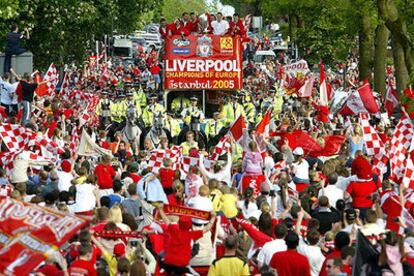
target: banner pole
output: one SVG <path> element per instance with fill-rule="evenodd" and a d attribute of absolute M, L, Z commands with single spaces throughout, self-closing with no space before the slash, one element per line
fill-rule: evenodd
<path fill-rule="evenodd" d="M 206 99 L 205 94 L 205 89 L 203 89 L 203 113 L 205 114 L 206 111 L 205 110 L 206 102 L 205 104 Z"/>

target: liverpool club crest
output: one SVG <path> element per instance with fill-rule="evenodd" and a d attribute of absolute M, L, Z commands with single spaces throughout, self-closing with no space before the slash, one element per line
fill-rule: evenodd
<path fill-rule="evenodd" d="M 208 57 L 212 55 L 213 54 L 212 43 L 212 38 L 205 35 L 199 38 L 198 37 L 196 52 L 198 56 L 203 57 Z"/>

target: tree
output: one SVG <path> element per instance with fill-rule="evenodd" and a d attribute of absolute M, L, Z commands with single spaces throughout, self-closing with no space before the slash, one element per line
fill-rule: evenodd
<path fill-rule="evenodd" d="M 26 27 L 30 30 L 31 38 L 26 44 L 27 48 L 34 53 L 34 62 L 36 67 L 45 69 L 52 62 L 58 65 L 74 61 L 82 61 L 85 57 L 87 48 L 93 48 L 94 40 L 102 39 L 104 34 L 111 34 L 112 27 L 120 33 L 127 33 L 135 30 L 138 25 L 142 23 L 141 16 L 147 21 L 152 21 L 149 17 L 155 14 L 149 12 L 156 10 L 161 4 L 161 0 L 154 0 L 148 1 L 140 0 L 33 0 L 0 0 L 0 30 L 4 33 L 9 32 L 8 27 L 12 22 L 16 23 L 22 28 Z"/>
<path fill-rule="evenodd" d="M 196 0 L 164 0 L 164 2 L 162 6 L 162 13 L 165 18 L 166 18 L 167 22 L 172 22 L 176 19 L 181 17 L 183 12 L 195 12 L 198 14 L 202 14 L 208 11 L 207 3 L 203 0 L 202 1 Z"/>

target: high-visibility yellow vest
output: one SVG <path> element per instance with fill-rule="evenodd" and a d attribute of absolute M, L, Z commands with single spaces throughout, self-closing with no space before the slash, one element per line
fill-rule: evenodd
<path fill-rule="evenodd" d="M 238 103 L 237 103 L 233 105 L 233 103 L 229 103 L 225 105 L 224 105 L 220 114 L 220 117 L 224 126 L 228 126 L 232 124 L 240 115 L 245 116 L 245 113 L 242 105 Z"/>

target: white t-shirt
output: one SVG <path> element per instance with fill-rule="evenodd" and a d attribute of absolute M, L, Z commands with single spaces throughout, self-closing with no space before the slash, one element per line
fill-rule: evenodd
<path fill-rule="evenodd" d="M 74 212 L 84 212 L 93 210 L 96 206 L 96 202 L 95 197 L 93 192 L 96 188 L 97 187 L 91 184 L 78 184 L 80 185 L 76 185 L 76 200 L 75 204 L 71 205 L 71 206 L 70 210 Z"/>
<path fill-rule="evenodd" d="M 263 247 L 259 253 L 257 257 L 260 266 L 264 265 L 269 265 L 273 255 L 278 252 L 287 251 L 287 247 L 284 239 L 275 239 L 275 240 L 265 243 Z"/>
<path fill-rule="evenodd" d="M 72 174 L 62 171 L 58 171 L 56 172 L 57 174 L 59 179 L 58 182 L 58 187 L 59 191 L 69 191 L 69 189 L 71 186 L 72 185 L 71 182 L 73 179 L 74 178 Z"/>
<path fill-rule="evenodd" d="M 229 24 L 226 20 L 222 20 L 219 22 L 216 20 L 211 23 L 211 25 L 213 29 L 213 34 L 216 35 L 224 35 L 227 31 L 229 28 Z"/>
<path fill-rule="evenodd" d="M 204 211 L 211 212 L 213 209 L 212 201 L 207 197 L 203 197 L 199 195 L 196 195 L 198 196 L 189 199 L 187 203 L 187 206 L 191 208 Z M 208 223 L 208 220 L 194 219 L 192 219 L 193 222 L 199 224 L 204 224 Z"/>
<path fill-rule="evenodd" d="M 184 183 L 185 185 L 185 193 L 188 199 L 189 198 L 194 197 L 198 195 L 199 188 L 204 184 L 202 177 L 194 174 L 189 177 L 187 176 Z"/>
<path fill-rule="evenodd" d="M 343 199 L 343 193 L 345 192 L 334 185 L 327 185 L 325 188 L 325 196 L 327 196 L 329 200 L 329 204 L 334 207 L 336 206 L 336 204 L 337 200 L 342 199 Z M 320 190 L 319 193 L 318 197 L 320 197 L 322 194 L 322 190 Z"/>
<path fill-rule="evenodd" d="M 12 85 L 8 82 L 1 80 L 0 81 L 0 87 L 1 99 L 1 103 L 6 104 L 8 105 L 13 103 L 13 90 Z"/>
<path fill-rule="evenodd" d="M 293 163 L 293 168 L 294 166 L 293 172 L 294 170 L 295 177 L 305 180 L 309 180 L 309 164 L 306 160 L 302 160 L 301 164 L 297 162 Z"/>
<path fill-rule="evenodd" d="M 299 253 L 307 257 L 311 268 L 311 275 L 314 276 L 318 276 L 321 270 L 323 263 L 325 259 L 321 251 L 321 248 L 315 245 L 314 246 L 310 245 L 309 245 L 304 242 L 302 237 L 300 237 L 300 240 L 299 245 L 297 248 L 298 253 Z"/>
<path fill-rule="evenodd" d="M 338 176 L 338 181 L 337 179 L 336 187 L 340 189 L 344 192 L 345 192 L 347 188 L 351 181 L 351 177 L 348 177 Z"/>
<path fill-rule="evenodd" d="M 254 202 L 249 201 L 248 204 L 247 208 L 246 208 L 244 199 L 237 202 L 237 206 L 241 209 L 244 217 L 245 218 L 255 217 L 257 214 L 258 208 L 256 203 Z M 259 215 L 259 217 L 261 213 L 260 211 Z"/>

